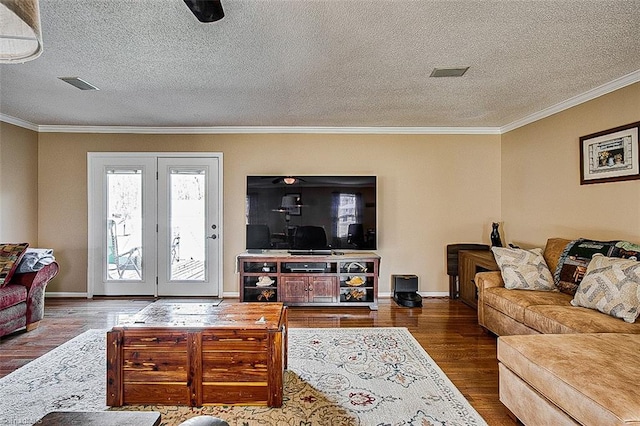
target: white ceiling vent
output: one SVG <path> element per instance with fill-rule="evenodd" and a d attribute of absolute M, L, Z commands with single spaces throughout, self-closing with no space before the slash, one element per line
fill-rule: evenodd
<path fill-rule="evenodd" d="M 60 77 L 58 78 L 77 88 L 81 90 L 100 90 L 99 88 L 77 77 Z"/>
<path fill-rule="evenodd" d="M 462 77 L 469 68 L 470 67 L 459 67 L 457 68 L 434 68 L 429 77 Z"/>

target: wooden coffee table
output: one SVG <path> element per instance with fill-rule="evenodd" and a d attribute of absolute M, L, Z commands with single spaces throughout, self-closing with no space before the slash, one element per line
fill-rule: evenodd
<path fill-rule="evenodd" d="M 117 325 L 107 333 L 107 406 L 142 404 L 199 406 L 209 404 L 265 405 L 278 408 L 282 405 L 283 377 L 287 362 L 287 312 L 282 303 L 245 303 L 214 306 L 204 303 L 169 303 L 155 302 L 124 323 Z"/>

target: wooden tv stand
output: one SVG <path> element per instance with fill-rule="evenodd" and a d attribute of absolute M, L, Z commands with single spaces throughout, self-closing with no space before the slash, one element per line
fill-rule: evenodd
<path fill-rule="evenodd" d="M 349 253 L 342 255 L 295 255 L 280 252 L 276 253 L 244 253 L 238 256 L 240 302 L 281 302 L 290 306 L 363 306 L 377 311 L 378 305 L 378 281 L 380 257 L 373 253 Z"/>

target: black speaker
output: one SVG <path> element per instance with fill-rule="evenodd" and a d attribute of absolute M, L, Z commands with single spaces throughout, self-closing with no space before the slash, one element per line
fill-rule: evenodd
<path fill-rule="evenodd" d="M 422 307 L 422 297 L 417 293 L 418 289 L 418 277 L 415 275 L 391 275 L 391 281 L 393 294 L 393 298 L 399 305 L 409 307 Z"/>

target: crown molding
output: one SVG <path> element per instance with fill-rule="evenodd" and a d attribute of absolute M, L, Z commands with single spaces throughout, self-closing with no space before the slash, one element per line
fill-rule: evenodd
<path fill-rule="evenodd" d="M 283 126 L 223 126 L 201 127 L 148 127 L 126 126 L 83 126 L 61 125 L 39 125 L 4 114 L 0 114 L 0 121 L 41 133 L 96 133 L 119 134 L 385 134 L 444 135 L 503 134 L 599 97 L 640 81 L 640 69 L 631 73 L 535 113 L 527 116 L 501 127 L 380 127 L 361 127 Z"/>
<path fill-rule="evenodd" d="M 636 71 L 590 90 L 584 93 L 568 99 L 562 102 L 515 121 L 500 128 L 500 135 L 505 133 L 555 114 L 594 99 L 640 81 L 640 69 Z"/>
<path fill-rule="evenodd" d="M 60 126 L 45 125 L 37 127 L 40 133 L 99 133 L 122 134 L 500 134 L 500 127 L 329 127 L 289 126 L 230 126 L 196 127 L 146 127 L 124 126 Z"/>
<path fill-rule="evenodd" d="M 30 130 L 38 132 L 39 130 L 39 126 L 33 123 L 23 120 L 4 114 L 0 114 L 0 121 Z"/>

